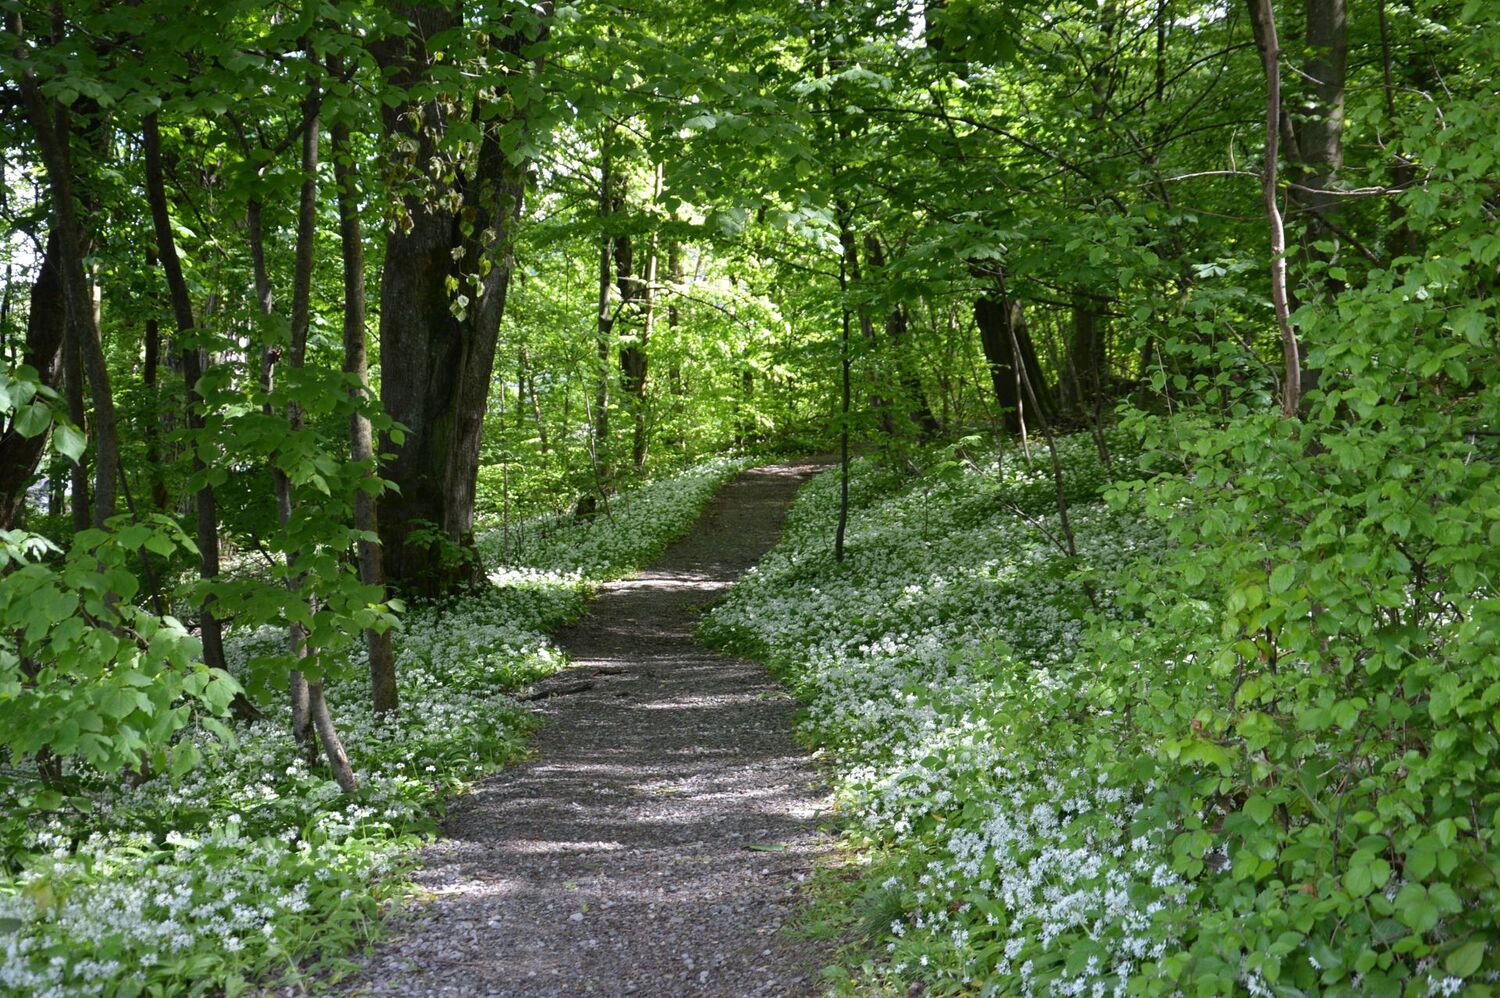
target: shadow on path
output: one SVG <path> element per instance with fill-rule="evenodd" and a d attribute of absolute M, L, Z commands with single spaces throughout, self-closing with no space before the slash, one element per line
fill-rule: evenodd
<path fill-rule="evenodd" d="M 791 737 L 795 702 L 756 664 L 705 650 L 693 640 L 696 615 L 775 543 L 788 503 L 818 465 L 785 464 L 750 470 L 722 488 L 697 524 L 648 571 L 605 587 L 587 616 L 557 636 L 576 664 L 553 683 L 590 679 L 590 689 L 539 701 L 547 722 L 532 742 L 536 758 L 494 775 L 456 803 L 445 826 L 448 837 L 426 850 L 416 880 L 432 897 L 406 914 L 347 990 L 360 994 L 781 996 L 811 993 L 813 977 L 827 955 L 778 931 L 797 902 L 797 886 L 832 840 L 818 830 L 828 804 L 826 787 Z"/>

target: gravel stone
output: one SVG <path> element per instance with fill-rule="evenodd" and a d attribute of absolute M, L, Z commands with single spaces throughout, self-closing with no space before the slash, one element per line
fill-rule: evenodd
<path fill-rule="evenodd" d="M 797 909 L 800 885 L 834 841 L 818 827 L 830 810 L 829 788 L 791 736 L 796 703 L 758 664 L 705 650 L 693 640 L 697 614 L 774 544 L 789 502 L 817 465 L 789 463 L 749 470 L 721 489 L 695 527 L 649 570 L 604 587 L 588 615 L 557 636 L 575 664 L 550 683 L 580 688 L 535 701 L 547 723 L 533 740 L 534 758 L 488 778 L 451 808 L 443 838 L 425 850 L 416 880 L 424 897 L 396 915 L 392 934 L 337 991 L 362 995 L 627 995 L 784 996 L 814 994 L 817 969 L 831 958 L 825 946 L 778 931 Z"/>

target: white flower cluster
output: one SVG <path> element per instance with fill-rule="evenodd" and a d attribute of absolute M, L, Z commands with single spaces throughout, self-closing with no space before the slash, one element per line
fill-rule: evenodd
<path fill-rule="evenodd" d="M 1142 789 L 1111 785 L 1068 737 L 1070 712 L 1080 708 L 1079 687 L 1090 681 L 1079 659 L 1084 614 L 1107 596 L 1071 577 L 1046 471 L 1010 457 L 1002 467 L 969 465 L 960 477 L 890 486 L 866 466 L 856 476 L 845 562 L 831 560 L 831 533 L 836 514 L 836 474 L 811 482 L 794 505 L 782 543 L 713 612 L 704 628 L 711 638 L 763 654 L 807 702 L 807 727 L 836 759 L 840 800 L 868 835 L 900 858 L 900 873 L 887 885 L 901 888 L 905 914 L 889 931 L 892 968 L 989 987 L 994 994 L 1118 994 L 1141 961 L 1161 956 L 1168 941 L 1152 926 L 1183 894 L 1160 835 L 1136 831 Z M 1161 540 L 1147 524 L 1114 514 L 1097 501 L 1079 501 L 1070 517 L 1082 558 L 1104 579 Z M 1100 470 L 1087 437 L 1063 440 L 1070 483 L 1096 487 Z"/>
<path fill-rule="evenodd" d="M 751 462 L 743 457 L 718 457 L 606 500 L 601 500 L 593 517 L 580 523 L 567 516 L 540 517 L 511 527 L 508 531 L 490 525 L 478 535 L 478 548 L 488 564 L 509 563 L 560 573 L 576 573 L 600 582 L 650 562 L 670 541 L 683 533 L 696 519 L 719 486 Z"/>
<path fill-rule="evenodd" d="M 329 687 L 329 700 L 362 789 L 346 798 L 323 771 L 309 769 L 289 737 L 289 709 L 264 702 L 267 718 L 236 730 L 233 746 L 220 745 L 207 731 L 192 732 L 205 761 L 177 780 L 161 774 L 133 784 L 94 779 L 86 813 L 64 812 L 0 826 L 8 856 L 17 856 L 18 873 L 0 872 L 0 994 L 83 995 L 150 986 L 165 994 L 262 974 L 328 951 L 361 945 L 379 901 L 398 888 L 403 854 L 433 827 L 443 796 L 520 755 L 532 721 L 507 693 L 561 667 L 564 659 L 545 634 L 582 611 L 589 587 L 639 567 L 691 524 L 720 484 L 745 462 L 722 458 L 614 499 L 610 513 L 584 525 L 554 524 L 526 559 L 495 571 L 483 592 L 410 612 L 394 635 L 402 705 L 399 718 L 377 719 L 369 708 L 362 642 Z M 232 632 L 226 645 L 232 671 L 248 676 L 253 659 L 284 648 L 284 631 Z M 19 785 L 0 788 L 0 814 L 15 813 Z"/>

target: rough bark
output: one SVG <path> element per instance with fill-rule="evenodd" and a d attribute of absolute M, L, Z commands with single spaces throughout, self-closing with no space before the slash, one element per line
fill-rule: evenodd
<path fill-rule="evenodd" d="M 406 427 L 403 441 L 383 440 L 383 451 L 396 455 L 384 472 L 396 488 L 382 497 L 379 514 L 387 575 L 392 586 L 429 595 L 482 576 L 472 538 L 474 501 L 483 425 L 501 318 L 513 268 L 512 246 L 528 164 L 512 162 L 501 146 L 500 130 L 517 119 L 505 116 L 475 121 L 483 130 L 473 172 L 435 178 L 425 173 L 439 142 L 440 125 L 420 103 L 408 102 L 383 109 L 386 134 L 412 141 L 411 169 L 422 181 L 402 201 L 401 218 L 387 238 L 380 313 L 382 400 L 387 413 Z M 374 46 L 376 57 L 395 85 L 409 87 L 426 77 L 434 58 L 424 40 L 462 25 L 457 7 L 399 5 L 394 13 L 410 23 L 412 31 Z M 515 56 L 546 29 L 511 30 L 500 45 Z M 416 532 L 436 528 L 443 541 L 434 543 Z M 550 4 L 543 4 L 541 26 L 550 14 Z"/>
<path fill-rule="evenodd" d="M 345 373 L 351 376 L 350 395 L 358 403 L 368 394 L 363 237 L 358 210 L 357 189 L 348 149 L 349 133 L 347 124 L 341 121 L 332 127 L 332 152 L 339 214 L 344 291 L 343 337 Z M 399 708 L 396 667 L 390 631 L 370 628 L 365 633 L 370 672 L 373 708 L 376 714 L 392 713 Z M 386 592 L 381 548 L 378 542 L 378 513 L 374 496 L 366 489 L 358 489 L 354 498 L 355 527 L 369 536 L 357 541 L 357 561 L 361 583 Z M 370 466 L 367 480 L 374 477 L 374 454 L 371 422 L 362 412 L 351 412 L 349 430 L 351 460 Z"/>

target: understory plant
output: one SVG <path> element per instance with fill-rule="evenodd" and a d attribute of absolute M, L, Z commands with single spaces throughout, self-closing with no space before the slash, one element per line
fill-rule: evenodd
<path fill-rule="evenodd" d="M 1471 428 L 1485 424 L 1486 392 L 1397 408 L 1360 400 L 1363 367 L 1329 336 L 1354 387 L 1320 396 L 1310 417 L 1138 417 L 1127 423 L 1131 477 L 1108 485 L 1091 440 L 1081 435 L 1059 441 L 1078 555 L 1068 555 L 1040 473 L 1017 457 L 939 463 L 937 472 L 896 485 L 869 465 L 857 470 L 846 560 L 829 557 L 837 506 L 835 475 L 817 478 L 795 503 L 782 544 L 716 609 L 704 627 L 717 642 L 765 657 L 806 701 L 804 734 L 835 760 L 840 800 L 856 819 L 853 843 L 883 857 L 863 886 L 879 956 L 854 957 L 864 987 L 920 981 L 939 994 L 1488 994 L 1497 966 L 1495 702 L 1494 483 L 1492 446 Z M 1340 435 L 1318 437 L 1339 419 Z"/>
<path fill-rule="evenodd" d="M 291 737 L 289 709 L 262 701 L 264 719 L 233 726 L 181 709 L 165 754 L 179 765 L 138 765 L 114 777 L 84 754 L 63 756 L 56 779 L 48 782 L 14 748 L 1 787 L 0 994 L 52 995 L 239 992 L 270 980 L 288 983 L 348 969 L 347 955 L 376 937 L 388 903 L 401 898 L 414 849 L 435 833 L 445 798 L 522 754 L 534 720 L 510 695 L 565 663 L 546 633 L 581 613 L 592 585 L 635 569 L 685 529 L 740 461 L 718 461 L 614 498 L 612 517 L 581 525 L 549 525 L 544 557 L 495 565 L 488 586 L 438 605 L 414 607 L 400 622 L 395 641 L 402 710 L 398 717 L 373 714 L 361 681 L 346 678 L 331 685 L 328 694 L 361 786 L 356 794 L 344 794 L 324 767 L 310 768 Z M 227 643 L 232 674 L 251 674 L 285 649 L 285 631 L 265 625 L 230 630 Z M 239 686 L 229 675 L 204 676 L 203 693 L 219 715 Z M 89 566 L 141 539 L 124 532 L 88 549 Z M 185 632 L 157 636 L 156 655 L 179 646 L 191 662 L 198 642 Z M 364 674 L 363 647 L 352 647 L 329 674 L 350 677 Z M 121 665 L 101 674 L 129 692 L 131 672 Z M 133 708 L 101 716 L 123 730 L 136 718 Z M 67 686 L 83 706 L 98 692 L 75 681 Z M 495 538 L 483 534 L 481 547 L 496 549 Z"/>

